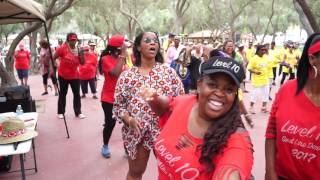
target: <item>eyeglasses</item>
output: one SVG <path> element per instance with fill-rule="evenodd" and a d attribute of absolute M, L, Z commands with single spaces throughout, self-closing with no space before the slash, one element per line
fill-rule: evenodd
<path fill-rule="evenodd" d="M 148 38 L 144 38 L 143 41 L 146 43 L 151 43 L 151 42 L 155 43 L 159 43 L 158 39 L 156 38 L 152 38 L 146 37 Z"/>

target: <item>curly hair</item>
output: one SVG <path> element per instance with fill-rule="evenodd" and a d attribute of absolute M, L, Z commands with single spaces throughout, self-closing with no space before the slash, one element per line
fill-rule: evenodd
<path fill-rule="evenodd" d="M 203 144 L 200 145 L 196 148 L 201 151 L 201 155 L 199 159 L 199 162 L 206 165 L 206 171 L 209 172 L 213 171 L 215 169 L 215 165 L 212 161 L 213 158 L 222 153 L 227 144 L 227 142 L 231 134 L 233 134 L 239 128 L 244 128 L 244 125 L 242 121 L 240 116 L 239 105 L 239 101 L 237 97 L 238 96 L 236 96 L 232 106 L 228 112 L 223 116 L 216 120 L 212 124 L 208 129 L 204 136 L 203 140 Z"/>
<path fill-rule="evenodd" d="M 146 32 L 142 32 L 135 38 L 133 48 L 133 53 L 135 58 L 135 62 L 134 65 L 139 67 L 140 65 L 141 67 L 141 54 L 139 50 L 138 51 L 138 47 L 140 47 L 143 36 Z M 164 63 L 164 60 L 160 51 L 160 43 L 158 35 L 156 32 L 150 32 L 155 34 L 158 40 L 159 49 L 156 55 L 155 60 L 156 62 L 160 62 L 161 64 Z"/>

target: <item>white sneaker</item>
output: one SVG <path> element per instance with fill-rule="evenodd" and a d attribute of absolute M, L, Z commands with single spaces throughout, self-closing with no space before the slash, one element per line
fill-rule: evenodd
<path fill-rule="evenodd" d="M 63 119 L 63 114 L 58 114 L 58 118 L 61 119 Z"/>
<path fill-rule="evenodd" d="M 87 118 L 86 117 L 86 116 L 82 114 L 80 114 L 77 116 L 81 119 Z"/>

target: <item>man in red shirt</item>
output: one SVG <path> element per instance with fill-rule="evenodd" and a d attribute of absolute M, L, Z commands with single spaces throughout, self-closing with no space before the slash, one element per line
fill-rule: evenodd
<path fill-rule="evenodd" d="M 69 83 L 73 93 L 73 104 L 75 116 L 81 118 L 81 119 L 85 118 L 81 111 L 80 87 L 79 73 L 78 70 L 79 65 L 84 63 L 83 51 L 80 51 L 76 46 L 77 40 L 77 35 L 74 33 L 69 33 L 67 36 L 66 43 L 58 47 L 55 53 L 54 58 L 55 59 L 59 58 L 60 61 L 58 71 L 60 90 L 58 102 L 58 118 L 62 119 L 65 112 L 66 101 L 66 97 L 68 89 Z"/>
<path fill-rule="evenodd" d="M 14 55 L 15 61 L 15 67 L 17 71 L 17 73 L 21 83 L 21 85 L 27 85 L 28 75 L 29 66 L 30 60 L 30 55 L 29 51 L 25 50 L 24 44 L 20 43 L 22 44 L 19 44 L 19 50 L 15 51 Z"/>

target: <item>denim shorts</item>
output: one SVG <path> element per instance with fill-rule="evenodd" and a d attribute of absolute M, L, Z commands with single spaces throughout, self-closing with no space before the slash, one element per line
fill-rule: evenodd
<path fill-rule="evenodd" d="M 17 72 L 19 79 L 27 78 L 28 76 L 28 69 L 18 69 Z"/>

